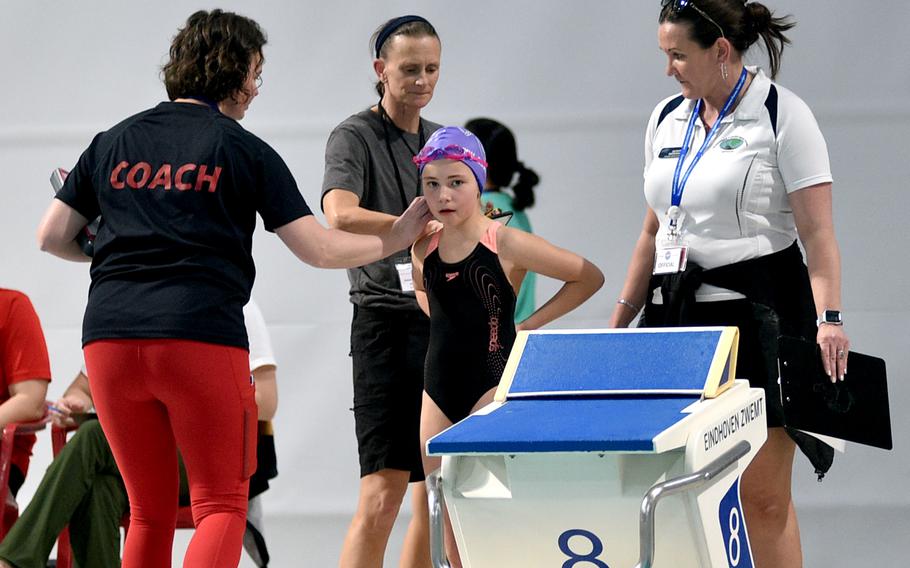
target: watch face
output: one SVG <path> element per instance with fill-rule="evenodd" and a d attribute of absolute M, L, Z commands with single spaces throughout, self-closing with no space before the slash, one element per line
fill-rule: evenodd
<path fill-rule="evenodd" d="M 841 323 L 842 319 L 841 312 L 836 310 L 826 310 L 823 315 L 823 321 L 830 323 Z"/>

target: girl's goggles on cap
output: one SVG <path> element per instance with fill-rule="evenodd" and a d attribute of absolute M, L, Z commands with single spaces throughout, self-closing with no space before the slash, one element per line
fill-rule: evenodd
<path fill-rule="evenodd" d="M 425 146 L 418 155 L 413 158 L 413 162 L 417 165 L 421 167 L 430 162 L 442 159 L 446 159 L 462 161 L 472 161 L 480 165 L 484 168 L 488 167 L 487 162 L 482 158 L 466 148 L 453 144 L 442 148 Z"/>

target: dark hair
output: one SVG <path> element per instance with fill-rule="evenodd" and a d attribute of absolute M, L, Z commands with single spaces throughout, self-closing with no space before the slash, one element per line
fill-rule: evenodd
<path fill-rule="evenodd" d="M 528 168 L 518 159 L 515 137 L 508 127 L 492 119 L 486 118 L 477 118 L 469 120 L 464 127 L 477 136 L 483 145 L 488 163 L 487 178 L 495 187 L 509 187 L 515 174 L 519 176 L 512 189 L 514 196 L 513 205 L 516 211 L 521 211 L 534 205 L 535 199 L 533 188 L 540 182 L 539 176 L 533 170 Z"/>
<path fill-rule="evenodd" d="M 423 37 L 434 37 L 441 42 L 435 28 L 427 20 L 420 20 L 416 21 L 410 21 L 399 26 L 391 33 L 388 36 L 379 49 L 379 57 L 385 59 L 388 53 L 389 45 L 395 36 L 405 36 L 418 38 Z M 370 52 L 374 52 L 376 42 L 380 35 L 385 31 L 387 27 L 393 24 L 399 18 L 392 18 L 381 25 L 375 30 L 370 39 Z M 377 81 L 374 88 L 381 98 L 384 94 L 384 87 L 381 81 Z"/>
<path fill-rule="evenodd" d="M 267 41 L 265 33 L 254 20 L 232 13 L 216 9 L 209 12 L 200 10 L 190 16 L 185 25 L 173 38 L 169 52 L 170 59 L 162 68 L 163 79 L 170 100 L 190 96 L 201 96 L 216 102 L 224 100 L 243 88 L 249 74 L 253 56 L 258 54 L 262 58 L 262 49 Z"/>
<path fill-rule="evenodd" d="M 676 10 L 672 1 L 661 9 L 659 22 L 688 22 L 690 26 L 692 39 L 704 48 L 710 47 L 721 36 L 717 26 L 721 27 L 724 35 L 741 55 L 761 38 L 765 44 L 769 59 L 771 79 L 776 78 L 780 68 L 782 52 L 786 44 L 792 43 L 783 33 L 795 27 L 796 23 L 791 16 L 775 17 L 766 6 L 758 2 L 745 2 L 741 0 L 697 0 L 694 4 L 699 10 L 690 7 Z M 702 11 L 715 22 L 716 26 L 697 10 Z"/>

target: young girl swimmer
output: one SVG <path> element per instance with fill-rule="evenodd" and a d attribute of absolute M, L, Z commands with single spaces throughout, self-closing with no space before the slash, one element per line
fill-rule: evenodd
<path fill-rule="evenodd" d="M 596 292 L 603 284 L 603 275 L 595 265 L 574 253 L 557 247 L 535 235 L 507 227 L 485 216 L 480 207 L 480 193 L 486 178 L 485 152 L 479 140 L 471 132 L 459 127 L 444 127 L 434 132 L 414 161 L 420 169 L 423 190 L 430 212 L 442 225 L 442 229 L 416 242 L 413 248 L 414 282 L 418 303 L 430 317 L 430 336 L 425 368 L 425 379 L 421 418 L 421 443 L 424 448 L 428 439 L 492 401 L 518 330 L 537 329 L 574 309 Z M 552 298 L 516 326 L 513 321 L 517 290 L 528 270 L 565 282 Z M 446 526 L 446 550 L 453 567 L 461 567 L 450 526 Z M 424 456 L 424 469 L 427 474 L 439 467 L 440 458 Z"/>

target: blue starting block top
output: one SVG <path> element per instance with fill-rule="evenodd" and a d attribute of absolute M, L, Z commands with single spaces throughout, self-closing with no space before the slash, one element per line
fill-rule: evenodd
<path fill-rule="evenodd" d="M 732 382 L 732 370 L 735 366 L 737 329 L 728 327 L 704 328 L 654 328 L 639 330 L 613 330 L 538 332 L 522 333 L 516 341 L 497 394 L 497 400 L 564 394 L 656 393 L 697 394 L 712 397 Z"/>
<path fill-rule="evenodd" d="M 543 331 L 519 332 L 496 395 L 498 407 L 471 416 L 429 440 L 428 454 L 572 452 L 655 451 L 658 437 L 689 416 L 683 410 L 701 397 L 712 398 L 733 384 L 739 330 L 731 327 L 627 330 Z M 661 443 L 665 448 L 668 438 L 663 435 Z"/>
<path fill-rule="evenodd" d="M 669 397 L 574 398 L 570 400 L 559 398 L 508 401 L 490 413 L 472 415 L 431 439 L 428 445 L 429 455 L 452 454 L 490 454 L 568 452 L 655 452 L 654 438 L 687 416 L 682 410 L 700 398 L 695 395 Z"/>

